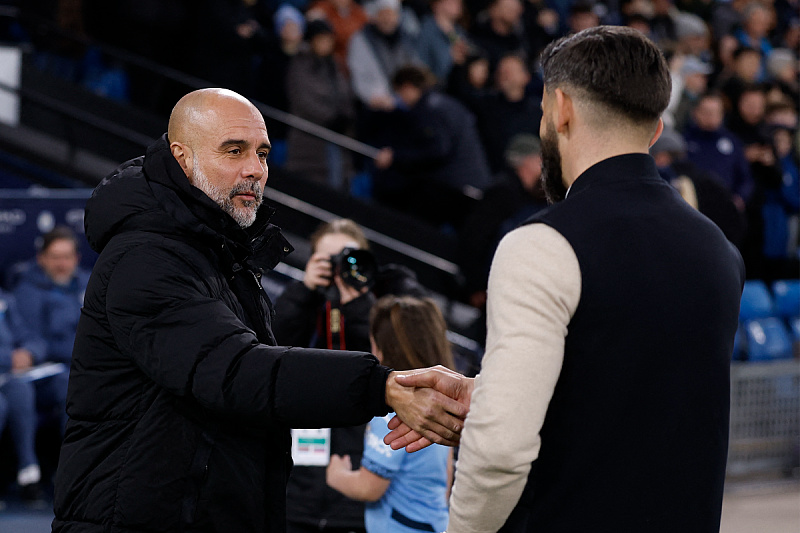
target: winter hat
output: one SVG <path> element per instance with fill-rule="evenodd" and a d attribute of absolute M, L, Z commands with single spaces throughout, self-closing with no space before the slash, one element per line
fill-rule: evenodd
<path fill-rule="evenodd" d="M 373 0 L 364 6 L 367 13 L 371 18 L 375 16 L 378 12 L 384 9 L 391 9 L 397 12 L 399 12 L 401 8 L 400 1 L 398 0 Z"/>
<path fill-rule="evenodd" d="M 274 14 L 273 18 L 276 34 L 280 35 L 283 28 L 288 22 L 293 22 L 298 25 L 301 33 L 305 31 L 306 22 L 302 13 L 296 8 L 288 4 L 282 4 Z"/>

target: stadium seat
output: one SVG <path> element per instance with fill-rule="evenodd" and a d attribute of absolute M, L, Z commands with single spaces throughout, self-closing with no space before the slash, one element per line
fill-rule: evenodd
<path fill-rule="evenodd" d="M 774 315 L 774 306 L 772 297 L 765 283 L 759 280 L 747 280 L 744 285 L 740 308 L 739 319 L 742 322 L 760 318 L 766 318 Z"/>
<path fill-rule="evenodd" d="M 774 297 L 774 310 L 777 315 L 784 318 L 788 318 L 800 316 L 800 280 L 781 280 L 773 282 L 772 289 Z"/>
<path fill-rule="evenodd" d="M 768 317 L 749 320 L 744 325 L 747 342 L 747 357 L 749 361 L 765 361 L 777 359 L 792 358 L 792 344 L 789 333 L 783 321 L 776 317 Z"/>

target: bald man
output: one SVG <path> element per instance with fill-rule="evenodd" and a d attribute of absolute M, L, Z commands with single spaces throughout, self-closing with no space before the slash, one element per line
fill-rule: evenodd
<path fill-rule="evenodd" d="M 281 532 L 285 530 L 285 483 L 291 464 L 289 427 L 354 426 L 391 410 L 426 439 L 455 445 L 467 407 L 432 389 L 407 389 L 397 383 L 398 374 L 365 353 L 277 347 L 271 329 L 271 305 L 259 282 L 263 274 L 292 250 L 278 228 L 267 223 L 274 209 L 262 204 L 270 143 L 261 114 L 248 100 L 228 90 L 208 89 L 188 93 L 173 109 L 167 134 L 148 148 L 145 156 L 124 163 L 97 187 L 85 209 L 86 238 L 100 255 L 88 286 L 74 348 L 67 403 L 68 421 L 56 478 L 54 532 Z M 456 398 L 461 378 L 438 368 L 430 371 L 438 376 L 439 388 Z"/>

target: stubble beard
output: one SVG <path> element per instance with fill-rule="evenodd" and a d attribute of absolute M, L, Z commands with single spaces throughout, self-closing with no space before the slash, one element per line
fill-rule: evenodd
<path fill-rule="evenodd" d="M 250 181 L 238 184 L 231 189 L 227 191 L 209 181 L 195 153 L 193 157 L 193 185 L 204 192 L 212 200 L 219 205 L 221 209 L 231 216 L 240 227 L 245 228 L 249 227 L 255 222 L 257 211 L 263 201 L 263 191 L 258 181 Z M 252 200 L 241 200 L 242 206 L 238 208 L 233 200 L 236 195 L 245 192 L 253 194 L 256 198 Z"/>

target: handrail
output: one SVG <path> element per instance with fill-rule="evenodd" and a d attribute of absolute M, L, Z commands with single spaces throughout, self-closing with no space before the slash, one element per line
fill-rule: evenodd
<path fill-rule="evenodd" d="M 46 19 L 37 19 L 36 23 L 44 23 L 49 30 L 61 37 L 67 38 L 88 47 L 96 47 L 102 52 L 123 62 L 136 66 L 170 80 L 194 89 L 212 87 L 216 85 L 208 81 L 160 64 L 122 49 L 94 41 L 88 38 L 57 27 L 50 21 Z M 374 158 L 378 155 L 379 149 L 357 140 L 276 108 L 254 99 L 248 97 L 264 116 L 367 157 Z M 0 16 L 6 16 L 17 19 L 21 19 L 19 8 L 0 9 Z"/>

